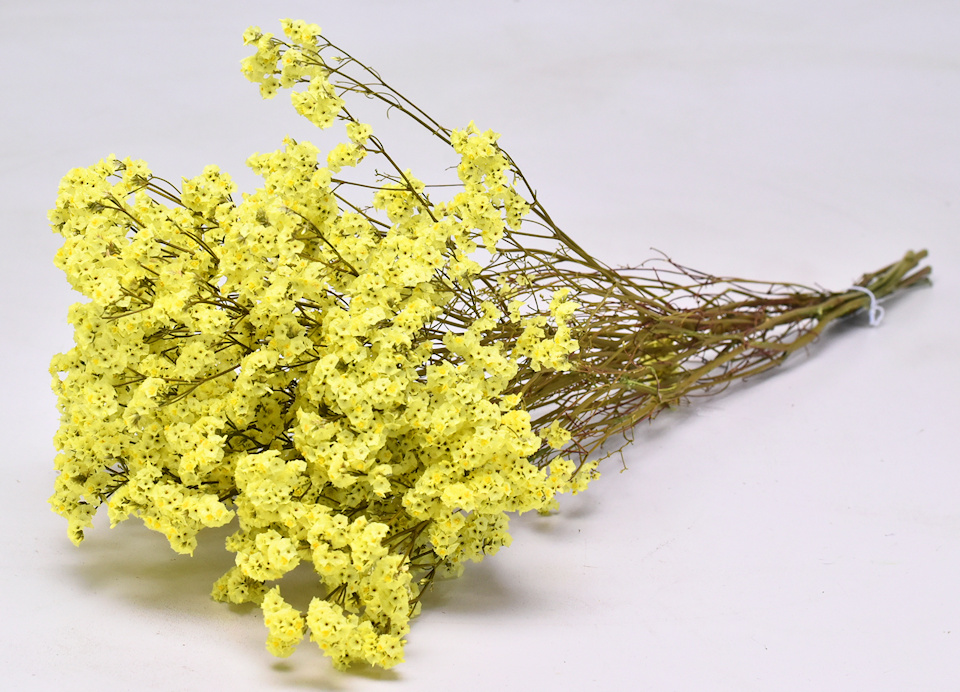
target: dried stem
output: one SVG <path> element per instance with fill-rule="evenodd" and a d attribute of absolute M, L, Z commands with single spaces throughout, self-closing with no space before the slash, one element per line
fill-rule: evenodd
<path fill-rule="evenodd" d="M 659 288 L 662 298 L 636 297 L 613 284 L 605 294 L 582 291 L 579 297 L 597 296 L 596 304 L 586 303 L 581 310 L 580 352 L 573 358 L 575 366 L 571 372 L 534 374 L 521 387 L 528 410 L 542 411 L 535 425 L 545 425 L 561 412 L 573 434 L 574 445 L 562 453 L 576 456 L 582 464 L 612 438 L 694 394 L 722 388 L 739 379 L 754 376 L 780 364 L 790 354 L 806 347 L 835 321 L 870 306 L 870 295 L 858 289 L 829 293 L 789 284 L 762 284 L 740 280 L 724 280 L 699 274 L 672 264 L 668 272 L 690 279 L 687 285 L 668 281 L 663 269 L 634 272 L 633 279 L 644 275 L 647 288 Z M 928 280 L 930 267 L 918 267 L 927 252 L 908 252 L 900 261 L 862 277 L 856 285 L 867 289 L 878 299 Z M 545 453 L 540 463 L 547 464 L 557 454 Z"/>

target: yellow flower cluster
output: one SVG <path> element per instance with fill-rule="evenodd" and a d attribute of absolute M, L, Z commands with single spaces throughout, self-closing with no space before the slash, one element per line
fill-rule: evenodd
<path fill-rule="evenodd" d="M 261 95 L 265 98 L 272 98 L 280 87 L 287 88 L 303 83 L 308 85 L 307 90 L 291 92 L 291 100 L 294 107 L 299 113 L 321 128 L 329 127 L 343 110 L 344 102 L 328 79 L 328 69 L 317 51 L 317 38 L 321 31 L 319 26 L 301 20 L 281 20 L 284 33 L 294 45 L 290 46 L 279 41 L 271 34 L 262 32 L 256 27 L 249 27 L 243 36 L 245 44 L 256 46 L 257 52 L 243 60 L 242 69 L 245 76 L 260 86 Z"/>
<path fill-rule="evenodd" d="M 523 316 L 516 305 L 505 311 L 491 300 L 471 301 L 478 264 L 469 257 L 481 241 L 491 254 L 528 208 L 506 176 L 507 164 L 493 134 L 470 126 L 451 135 L 463 189 L 448 202 L 430 202 L 423 183 L 406 170 L 381 186 L 367 210 L 339 204 L 335 174 L 363 160 L 371 128 L 346 117 L 314 49 L 318 27 L 286 21 L 287 50 L 254 28 L 244 36 L 258 51 L 243 67 L 267 97 L 279 86 L 309 83 L 297 110 L 323 127 L 342 116 L 349 139 L 324 158 L 313 145 L 287 139 L 279 151 L 251 156 L 248 165 L 264 179 L 263 187 L 236 202 L 231 178 L 212 165 L 177 189 L 154 177 L 143 162 L 112 157 L 64 176 L 50 221 L 65 240 L 55 260 L 74 288 L 88 299 L 69 310 L 76 345 L 50 365 L 61 413 L 53 508 L 69 520 L 70 537 L 79 544 L 97 508 L 106 504 L 112 524 L 137 515 L 181 553 L 193 552 L 200 529 L 238 521 L 226 547 L 236 555 L 235 566 L 214 584 L 213 596 L 223 602 L 260 604 L 269 633 L 267 647 L 277 656 L 289 655 L 307 632 L 339 667 L 358 661 L 388 667 L 400 662 L 409 619 L 418 611 L 420 593 L 437 572 L 454 572 L 510 543 L 507 513 L 549 509 L 557 492 L 580 491 L 596 472 L 560 458 L 544 468 L 530 460 L 546 443 L 560 448 L 570 437 L 560 426 L 535 431 L 518 395 L 508 392 L 520 368 L 564 370 L 577 345 L 569 324 L 576 304 L 564 289 L 553 294 L 548 314 Z M 313 565 L 319 593 L 304 614 L 285 601 L 276 582 L 303 562 Z"/>

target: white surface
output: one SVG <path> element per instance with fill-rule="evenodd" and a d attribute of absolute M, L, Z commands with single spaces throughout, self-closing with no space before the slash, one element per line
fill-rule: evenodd
<path fill-rule="evenodd" d="M 0 675 L 6 689 L 143 690 L 257 689 L 406 690 L 652 689 L 659 690 L 960 690 L 960 465 L 956 451 L 960 245 L 960 4 L 929 0 L 541 2 L 137 2 L 3 3 L 2 80 L 2 311 L 3 443 Z M 177 179 L 215 162 L 252 188 L 242 162 L 253 151 L 275 149 L 284 135 L 311 136 L 283 98 L 265 104 L 239 73 L 240 33 L 253 22 L 275 32 L 283 15 L 319 22 L 331 38 L 367 61 L 442 122 L 459 127 L 471 119 L 499 131 L 554 216 L 581 243 L 614 264 L 643 261 L 654 246 L 687 265 L 721 274 L 843 287 L 912 249 L 929 248 L 936 284 L 887 304 L 887 320 L 876 330 L 855 319 L 779 372 L 645 425 L 625 455 L 628 472 L 609 462 L 603 478 L 554 517 L 517 520 L 514 546 L 436 589 L 410 634 L 406 662 L 392 671 L 339 674 L 309 642 L 285 662 L 268 655 L 258 614 L 217 605 L 207 598 L 211 582 L 230 564 L 219 534 L 210 535 L 193 559 L 175 556 L 159 536 L 132 522 L 110 532 L 102 523 L 78 550 L 67 542 L 64 522 L 48 510 L 56 414 L 46 372 L 50 355 L 71 345 L 65 317 L 72 295 L 51 261 L 58 244 L 44 220 L 62 173 L 112 153 L 145 158 L 160 175 Z M 436 163 L 413 142 L 393 142 L 416 172 Z"/>

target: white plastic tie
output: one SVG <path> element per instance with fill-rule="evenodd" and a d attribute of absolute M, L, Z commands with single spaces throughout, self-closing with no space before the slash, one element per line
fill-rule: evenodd
<path fill-rule="evenodd" d="M 860 291 L 868 295 L 870 299 L 870 304 L 868 310 L 869 324 L 872 328 L 879 326 L 883 319 L 885 312 L 883 307 L 879 305 L 878 301 L 874 293 L 866 287 L 860 286 L 851 286 L 850 290 Z"/>

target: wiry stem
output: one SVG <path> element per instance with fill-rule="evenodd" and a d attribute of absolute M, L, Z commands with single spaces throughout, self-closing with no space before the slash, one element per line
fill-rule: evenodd
<path fill-rule="evenodd" d="M 688 287 L 661 280 L 662 292 L 675 294 L 658 299 L 640 298 L 621 292 L 618 284 L 582 309 L 580 352 L 572 358 L 575 367 L 569 372 L 535 374 L 521 387 L 528 410 L 544 411 L 533 425 L 545 425 L 561 412 L 573 434 L 574 445 L 562 454 L 576 456 L 582 464 L 612 438 L 691 395 L 727 386 L 734 381 L 762 373 L 779 364 L 790 354 L 808 346 L 834 321 L 870 306 L 871 297 L 859 289 L 828 293 L 793 285 L 770 285 L 762 291 L 751 282 L 706 277 L 675 266 L 674 270 L 694 280 Z M 908 252 L 900 261 L 865 276 L 856 285 L 868 289 L 878 299 L 923 282 L 929 277 L 930 267 L 917 268 L 927 252 Z M 545 464 L 557 454 L 548 452 L 539 463 Z M 686 301 L 695 305 L 677 308 Z"/>

